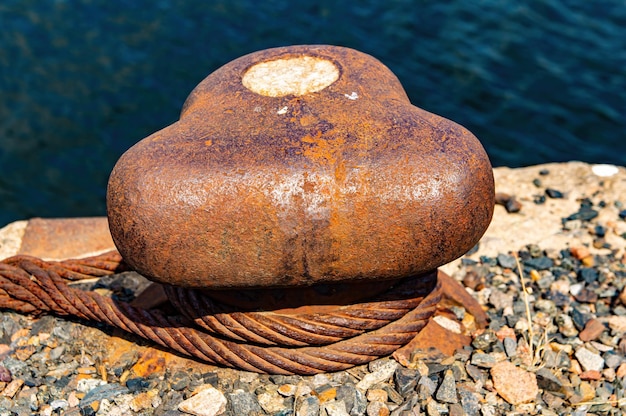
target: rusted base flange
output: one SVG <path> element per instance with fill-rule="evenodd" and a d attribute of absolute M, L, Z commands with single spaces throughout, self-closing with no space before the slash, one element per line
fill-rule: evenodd
<path fill-rule="evenodd" d="M 465 289 L 461 284 L 439 269 L 438 276 L 438 281 L 442 289 L 442 298 L 435 313 L 428 323 L 410 342 L 393 353 L 393 357 L 404 366 L 411 367 L 417 360 L 434 361 L 453 355 L 455 351 L 470 344 L 472 340 L 471 334 L 474 330 L 485 328 L 488 323 L 488 317 L 480 305 Z M 452 306 L 461 306 L 465 311 L 465 317 L 461 320 L 448 308 Z"/>
<path fill-rule="evenodd" d="M 226 292 L 211 292 L 163 286 L 171 304 L 180 314 L 168 317 L 158 309 L 145 309 L 114 301 L 92 292 L 78 290 L 67 285 L 65 280 L 110 274 L 125 268 L 119 253 L 112 252 L 104 255 L 78 260 L 51 262 L 28 256 L 15 256 L 0 262 L 0 306 L 28 313 L 52 313 L 63 316 L 70 315 L 111 325 L 151 340 L 163 346 L 207 362 L 256 372 L 280 374 L 310 374 L 342 370 L 392 353 L 413 340 L 427 324 L 440 305 L 442 293 L 447 292 L 447 298 L 465 301 L 462 288 L 444 273 L 435 271 L 394 282 L 364 284 L 362 289 L 355 283 L 348 286 L 327 285 L 310 288 L 305 296 L 297 296 L 289 290 L 268 291 L 254 303 Z M 406 348 L 395 354 L 400 361 L 410 362 L 410 352 Z"/>

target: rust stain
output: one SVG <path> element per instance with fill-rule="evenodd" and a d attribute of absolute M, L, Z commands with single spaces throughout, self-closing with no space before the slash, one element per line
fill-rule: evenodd
<path fill-rule="evenodd" d="M 132 366 L 131 371 L 133 373 L 138 377 L 148 377 L 153 374 L 160 374 L 164 373 L 166 366 L 166 360 L 164 355 L 165 353 L 152 348 L 147 348 L 137 362 Z"/>
<path fill-rule="evenodd" d="M 317 131 L 314 136 L 306 135 L 301 139 L 303 143 L 311 144 L 312 145 L 303 149 L 303 155 L 320 165 L 335 165 L 341 157 L 341 154 L 345 145 L 345 139 L 339 137 L 331 138 L 323 137 L 321 131 Z"/>

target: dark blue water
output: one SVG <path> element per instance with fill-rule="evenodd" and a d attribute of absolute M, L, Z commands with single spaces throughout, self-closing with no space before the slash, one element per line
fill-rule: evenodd
<path fill-rule="evenodd" d="M 175 121 L 186 96 L 206 75 L 230 60 L 256 50 L 288 44 L 325 43 L 352 47 L 376 56 L 397 74 L 415 105 L 463 124 L 481 139 L 495 165 L 521 166 L 553 161 L 578 160 L 626 165 L 626 3 L 622 0 L 471 1 L 461 0 L 443 2 L 390 0 L 349 2 L 325 0 L 308 3 L 285 0 L 263 1 L 241 0 L 213 1 L 137 0 L 123 3 L 104 0 L 48 1 L 26 0 L 3 0 L 0 6 L 0 224 L 34 216 L 103 215 L 105 190 L 109 172 L 117 159 L 131 144 Z"/>

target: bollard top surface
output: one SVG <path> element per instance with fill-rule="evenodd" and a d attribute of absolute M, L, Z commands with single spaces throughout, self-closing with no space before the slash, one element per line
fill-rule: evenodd
<path fill-rule="evenodd" d="M 412 105 L 395 75 L 377 59 L 352 49 L 323 45 L 305 45 L 270 49 L 246 55 L 219 68 L 200 83 L 187 98 L 179 121 L 140 141 L 122 156 L 112 171 L 107 192 L 107 210 L 112 237 L 125 262 L 155 281 L 181 286 L 206 288 L 285 287 L 354 281 L 391 280 L 430 271 L 464 254 L 478 242 L 492 218 L 494 190 L 491 166 L 482 145 L 470 132 L 453 122 Z"/>

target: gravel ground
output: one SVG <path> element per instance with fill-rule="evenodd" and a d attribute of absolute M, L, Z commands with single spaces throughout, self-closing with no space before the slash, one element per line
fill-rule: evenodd
<path fill-rule="evenodd" d="M 560 245 L 520 242 L 513 251 L 493 251 L 489 241 L 445 269 L 474 295 L 490 317 L 488 329 L 471 331 L 472 343 L 450 357 L 416 354 L 406 368 L 388 357 L 342 372 L 312 376 L 268 376 L 200 364 L 151 347 L 143 341 L 111 329 L 48 316 L 33 318 L 6 311 L 0 314 L 0 415 L 278 415 L 505 415 L 525 414 L 620 415 L 626 411 L 626 256 L 620 241 L 626 239 L 622 226 L 626 218 L 626 210 L 618 199 L 596 192 L 585 196 L 583 192 L 575 196 L 576 209 L 552 217 L 562 234 L 575 237 L 555 240 Z M 574 196 L 565 188 L 546 187 L 551 172 L 523 172 L 536 197 L 508 194 L 496 215 L 512 218 L 567 202 Z M 86 285 L 101 292 L 129 300 L 146 284 L 142 277 L 134 273 L 125 273 Z M 471 330 L 468 314 L 459 306 L 451 311 Z M 503 211 L 512 198 L 519 202 L 519 210 Z"/>

